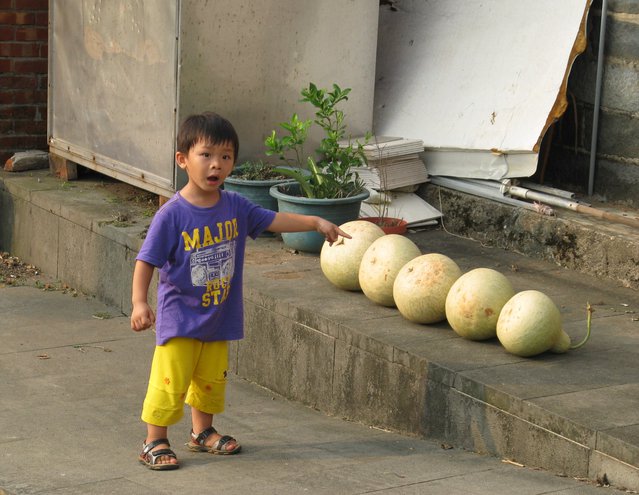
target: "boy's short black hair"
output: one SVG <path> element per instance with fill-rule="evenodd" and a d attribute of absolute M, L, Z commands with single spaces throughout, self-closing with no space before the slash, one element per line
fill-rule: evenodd
<path fill-rule="evenodd" d="M 226 143 L 230 143 L 234 149 L 234 159 L 237 160 L 239 149 L 239 138 L 232 124 L 225 118 L 213 112 L 203 112 L 205 113 L 190 115 L 184 120 L 178 132 L 177 139 L 177 151 L 186 154 L 195 145 L 202 140 L 210 144 L 216 145 Z"/>

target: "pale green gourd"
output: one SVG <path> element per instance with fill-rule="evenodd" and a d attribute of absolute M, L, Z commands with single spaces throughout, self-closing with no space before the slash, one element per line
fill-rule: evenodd
<path fill-rule="evenodd" d="M 412 241 L 406 237 L 396 234 L 387 234 L 374 241 L 365 252 L 360 265 L 359 274 L 359 281 L 363 292 L 369 300 L 381 305 L 391 307 L 395 306 L 393 294 L 393 285 L 398 272 L 408 262 L 421 254 L 419 247 Z"/>
<path fill-rule="evenodd" d="M 393 296 L 398 309 L 402 316 L 413 322 L 423 324 L 436 323 L 444 320 L 446 316 L 445 308 L 447 295 L 452 285 L 462 274 L 458 265 L 450 258 L 441 254 L 431 253 L 419 256 L 406 263 L 397 274 L 393 287 Z"/>
<path fill-rule="evenodd" d="M 549 297 L 540 291 L 528 290 L 515 294 L 503 307 L 497 322 L 496 330 L 498 339 L 507 351 L 518 356 L 527 357 L 533 356 L 549 350 L 556 353 L 563 353 L 570 349 L 577 349 L 586 343 L 590 336 L 592 307 L 587 303 L 587 335 L 579 344 L 571 345 L 570 338 L 562 328 L 561 316 L 558 308 Z"/>
<path fill-rule="evenodd" d="M 323 273 L 330 282 L 337 287 L 344 290 L 355 291 L 361 290 L 359 279 L 359 270 L 362 257 L 370 245 L 377 239 L 385 235 L 380 227 L 368 221 L 357 220 L 340 225 L 340 229 L 350 235 L 350 239 L 340 236 L 338 240 L 331 245 L 327 241 L 323 244 L 320 254 L 320 266 Z"/>
<path fill-rule="evenodd" d="M 447 320 L 454 331 L 462 337 L 471 340 L 485 340 L 496 337 L 496 326 L 499 315 L 506 302 L 516 294 L 510 282 L 503 274 L 495 270 L 487 268 L 476 268 L 464 274 L 455 281 L 447 295 L 445 306 Z"/>

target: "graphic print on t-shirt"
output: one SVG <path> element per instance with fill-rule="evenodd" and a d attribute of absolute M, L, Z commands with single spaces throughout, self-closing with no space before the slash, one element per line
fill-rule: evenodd
<path fill-rule="evenodd" d="M 233 274 L 233 264 L 235 248 L 235 241 L 226 241 L 226 242 L 192 252 L 190 256 L 191 280 L 193 286 L 206 286 L 211 282 L 218 280 L 224 280 L 229 281 Z"/>
<path fill-rule="evenodd" d="M 201 286 L 206 287 L 206 291 L 202 297 L 202 306 L 207 308 L 210 304 L 217 305 L 223 302 L 228 296 L 230 288 L 230 284 L 234 270 L 234 261 L 236 240 L 231 241 L 225 241 L 219 244 L 193 252 L 190 254 L 191 279 L 193 286 Z"/>
<path fill-rule="evenodd" d="M 217 223 L 213 229 L 208 226 L 197 228 L 190 232 L 182 232 L 185 252 L 191 251 L 189 256 L 191 284 L 195 287 L 207 287 L 202 297 L 202 306 L 207 307 L 212 304 L 217 305 L 225 301 L 230 291 L 230 285 L 234 272 L 236 247 L 238 234 L 237 227 L 237 219 Z M 202 232 L 202 239 L 199 233 Z"/>

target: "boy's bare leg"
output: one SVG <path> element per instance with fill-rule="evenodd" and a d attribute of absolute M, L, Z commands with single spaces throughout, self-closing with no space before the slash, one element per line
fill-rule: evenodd
<path fill-rule="evenodd" d="M 144 443 L 147 444 L 153 441 L 158 439 L 167 438 L 168 432 L 168 428 L 160 426 L 152 425 L 147 423 L 147 437 Z M 169 464 L 171 463 L 176 464 L 179 462 L 175 458 L 168 456 L 161 456 L 157 463 L 162 464 Z M 160 444 L 151 450 L 152 452 L 160 449 L 171 448 L 166 444 Z"/>
<path fill-rule="evenodd" d="M 212 426 L 213 415 L 200 411 L 193 407 L 191 407 L 193 432 L 198 435 L 206 429 Z M 206 446 L 210 447 L 223 436 L 217 433 L 209 436 L 204 442 Z M 231 439 L 225 446 L 225 450 L 233 450 L 238 443 Z"/>

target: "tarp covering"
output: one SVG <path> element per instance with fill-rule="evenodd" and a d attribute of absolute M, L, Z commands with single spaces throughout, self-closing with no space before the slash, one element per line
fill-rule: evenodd
<path fill-rule="evenodd" d="M 591 0 L 487 0 L 483 1 L 453 0 L 396 0 L 380 10 L 374 118 L 374 133 L 423 139 L 426 150 L 424 157 L 429 174 L 493 179 L 531 176 L 536 170 L 541 141 L 550 124 L 565 112 L 567 78 L 576 55 L 585 49 L 585 20 Z"/>

